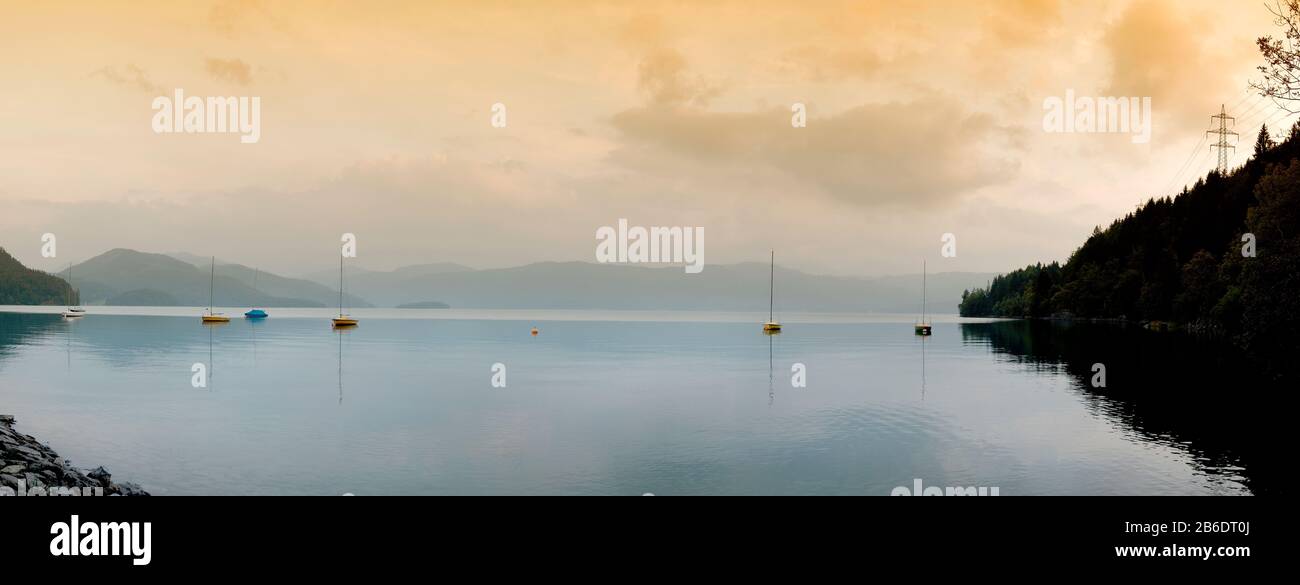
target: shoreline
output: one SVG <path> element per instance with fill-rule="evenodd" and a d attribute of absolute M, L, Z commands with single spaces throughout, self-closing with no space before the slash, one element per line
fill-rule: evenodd
<path fill-rule="evenodd" d="M 138 485 L 130 482 L 115 483 L 110 473 L 103 467 L 87 470 L 75 468 L 69 460 L 61 458 L 54 450 L 31 436 L 19 432 L 14 428 L 16 421 L 12 415 L 0 415 L 0 496 L 23 495 L 27 496 L 92 495 L 144 496 L 151 495 Z"/>
<path fill-rule="evenodd" d="M 723 323 L 746 324 L 761 323 L 767 319 L 766 312 L 726 310 L 627 309 L 432 309 L 361 308 L 350 311 L 353 316 L 368 320 L 407 321 L 623 322 L 674 323 Z M 781 320 L 788 323 L 827 324 L 897 323 L 911 325 L 917 316 L 910 312 L 783 311 Z M 205 307 L 149 307 L 87 306 L 88 313 L 83 319 L 102 317 L 177 317 L 197 320 Z M 267 308 L 270 321 L 293 320 L 326 320 L 337 315 L 337 309 L 297 308 Z M 65 308 L 34 305 L 0 305 L 0 314 L 58 316 Z M 1002 318 L 964 318 L 954 313 L 935 313 L 931 315 L 936 324 L 1006 320 Z M 246 307 L 214 307 L 215 311 L 241 317 Z"/>

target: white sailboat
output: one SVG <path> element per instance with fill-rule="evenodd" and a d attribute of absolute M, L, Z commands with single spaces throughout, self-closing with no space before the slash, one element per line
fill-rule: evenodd
<path fill-rule="evenodd" d="M 77 293 L 73 285 L 72 274 L 72 265 L 70 262 L 68 272 L 68 281 L 69 289 L 67 299 L 68 306 L 62 314 L 63 318 L 72 319 L 83 317 L 87 314 L 83 307 L 73 305 L 73 295 Z"/>

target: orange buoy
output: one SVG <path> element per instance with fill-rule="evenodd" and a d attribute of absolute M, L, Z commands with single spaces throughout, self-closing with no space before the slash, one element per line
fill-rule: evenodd
<path fill-rule="evenodd" d="M 534 327 L 531 330 L 531 334 L 532 336 L 536 336 L 540 333 L 539 332 L 538 328 Z"/>

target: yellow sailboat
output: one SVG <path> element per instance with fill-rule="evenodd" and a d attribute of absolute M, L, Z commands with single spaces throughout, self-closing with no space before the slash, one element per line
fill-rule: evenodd
<path fill-rule="evenodd" d="M 926 313 L 926 276 L 927 272 L 924 260 L 923 263 L 923 285 L 922 306 L 923 310 L 921 318 L 914 326 L 915 335 L 928 336 L 932 335 L 932 326 Z"/>
<path fill-rule="evenodd" d="M 355 319 L 344 313 L 343 308 L 344 286 L 344 280 L 343 257 L 340 253 L 340 284 L 339 307 L 339 317 L 331 319 L 334 328 L 348 328 L 357 326 L 359 322 Z"/>
<path fill-rule="evenodd" d="M 779 334 L 782 329 L 782 325 L 774 319 L 774 250 L 771 254 L 770 279 L 770 292 L 769 315 L 769 321 L 763 325 L 763 332 L 767 334 Z"/>
<path fill-rule="evenodd" d="M 226 323 L 230 322 L 230 318 L 221 313 L 213 313 L 213 302 L 215 282 L 215 256 L 212 260 L 210 278 L 210 292 L 209 305 L 205 313 L 201 318 L 203 323 Z"/>

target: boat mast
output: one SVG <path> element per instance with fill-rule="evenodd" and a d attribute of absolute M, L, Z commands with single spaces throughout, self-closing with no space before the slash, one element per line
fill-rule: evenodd
<path fill-rule="evenodd" d="M 343 272 L 344 268 L 343 261 L 343 257 L 340 253 L 340 286 L 339 303 L 340 317 L 344 316 L 343 315 Z"/>
<path fill-rule="evenodd" d="M 770 276 L 770 292 L 769 315 L 769 322 L 773 322 L 774 294 L 774 249 L 771 253 Z"/>
<path fill-rule="evenodd" d="M 213 256 L 211 262 L 210 285 L 210 295 L 208 311 L 209 314 L 212 314 L 212 308 L 214 297 L 215 266 L 215 256 Z"/>
<path fill-rule="evenodd" d="M 928 323 L 927 315 L 926 310 L 926 299 L 927 277 L 926 261 L 923 259 L 923 315 L 922 319 L 923 323 Z"/>

